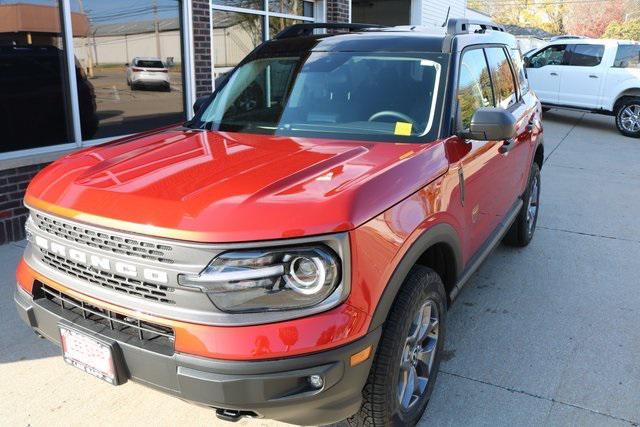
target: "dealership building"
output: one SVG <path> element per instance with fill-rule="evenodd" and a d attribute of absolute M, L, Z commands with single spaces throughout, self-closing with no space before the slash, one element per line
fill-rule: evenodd
<path fill-rule="evenodd" d="M 308 22 L 362 22 L 386 25 L 417 25 L 441 28 L 447 17 L 478 17 L 466 8 L 466 0 L 147 0 L 133 2 L 122 0 L 15 0 L 0 2 L 0 124 L 3 136 L 0 148 L 0 244 L 25 238 L 23 227 L 27 212 L 22 203 L 24 192 L 32 176 L 45 165 L 66 153 L 128 135 L 183 121 L 191 117 L 193 103 L 198 97 L 211 93 L 217 77 L 227 72 L 258 44 L 272 37 L 288 25 Z M 136 68 L 137 58 L 161 59 L 170 78 L 170 91 L 160 91 L 128 84 L 127 68 Z"/>

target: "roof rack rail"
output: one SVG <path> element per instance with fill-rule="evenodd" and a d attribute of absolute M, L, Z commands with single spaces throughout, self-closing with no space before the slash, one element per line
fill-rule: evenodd
<path fill-rule="evenodd" d="M 489 30 L 504 32 L 506 31 L 504 26 L 488 21 L 454 18 L 448 20 L 447 25 L 447 34 L 450 35 L 467 34 L 471 32 L 470 29 L 471 26 L 479 26 L 482 32 Z"/>
<path fill-rule="evenodd" d="M 370 28 L 382 28 L 383 26 L 372 24 L 344 23 L 313 23 L 309 24 L 295 24 L 287 27 L 277 34 L 273 39 L 282 39 L 312 35 L 315 29 L 340 29 L 347 30 L 350 32 L 355 32 L 364 30 Z"/>

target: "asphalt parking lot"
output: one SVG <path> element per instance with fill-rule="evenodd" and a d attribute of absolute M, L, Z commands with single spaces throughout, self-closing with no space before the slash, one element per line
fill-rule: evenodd
<path fill-rule="evenodd" d="M 446 351 L 434 395 L 420 425 L 489 425 L 493 426 L 534 425 L 638 425 L 640 421 L 640 298 L 638 272 L 640 264 L 640 141 L 618 135 L 611 117 L 552 111 L 545 114 L 546 163 L 542 171 L 542 201 L 538 229 L 531 245 L 521 250 L 499 246 L 470 281 L 450 311 Z M 64 364 L 56 347 L 36 337 L 18 318 L 13 306 L 14 272 L 23 242 L 0 247 L 0 299 L 0 419 L 4 425 L 166 425 L 223 425 L 209 409 L 196 407 L 130 382 L 115 388 Z M 241 425 L 273 425 L 277 423 L 258 421 L 241 421 Z"/>

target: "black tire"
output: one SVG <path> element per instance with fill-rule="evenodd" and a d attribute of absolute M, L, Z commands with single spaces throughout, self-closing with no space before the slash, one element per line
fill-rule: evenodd
<path fill-rule="evenodd" d="M 619 132 L 624 135 L 629 137 L 640 138 L 640 119 L 635 119 L 633 123 L 637 122 L 637 125 L 632 125 L 632 122 L 625 120 L 629 115 L 636 116 L 640 113 L 640 97 L 628 97 L 617 103 L 615 111 L 616 122 L 616 126 Z M 630 111 L 635 110 L 635 115 Z"/>
<path fill-rule="evenodd" d="M 524 202 L 518 215 L 511 226 L 505 237 L 504 242 L 511 246 L 522 247 L 527 246 L 532 239 L 535 231 L 539 214 L 539 205 L 541 184 L 540 171 L 538 164 L 534 162 L 531 168 L 529 179 L 526 190 L 522 197 L 523 202 Z M 535 199 L 536 206 L 535 215 L 529 215 L 529 208 Z M 533 191 L 537 191 L 533 198 L 531 198 Z"/>
<path fill-rule="evenodd" d="M 342 424 L 357 427 L 374 426 L 413 426 L 419 421 L 426 407 L 433 390 L 439 367 L 445 336 L 446 312 L 446 300 L 444 287 L 438 274 L 430 268 L 415 266 L 410 272 L 398 295 L 384 326 L 383 332 L 368 379 L 363 391 L 363 404 L 359 412 Z M 418 313 L 426 304 L 430 304 L 430 310 L 437 309 L 438 326 L 432 330 L 438 338 L 432 345 L 435 350 L 432 360 L 427 382 L 419 398 L 409 400 L 415 402 L 407 408 L 402 407 L 399 396 L 402 370 L 400 368 L 409 334 L 415 331 L 413 324 Z M 426 339 L 433 339 L 429 333 Z M 418 366 L 414 356 L 414 366 Z M 433 311 L 429 311 L 432 320 Z"/>

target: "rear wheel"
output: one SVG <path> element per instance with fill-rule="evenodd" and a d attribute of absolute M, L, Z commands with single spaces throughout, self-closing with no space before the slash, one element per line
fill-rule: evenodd
<path fill-rule="evenodd" d="M 363 404 L 359 412 L 346 421 L 349 426 L 395 425 L 400 426 L 415 425 L 420 419 L 426 407 L 433 390 L 439 367 L 442 350 L 444 344 L 446 311 L 444 286 L 438 274 L 426 267 L 416 266 L 411 271 L 398 295 L 387 320 L 383 326 L 384 330 L 367 382 L 363 391 Z"/>
<path fill-rule="evenodd" d="M 640 98 L 636 97 L 628 98 L 618 104 L 616 112 L 616 125 L 620 133 L 626 136 L 638 138 L 640 137 Z"/>
<path fill-rule="evenodd" d="M 536 228 L 539 210 L 541 182 L 540 177 L 540 170 L 538 164 L 534 162 L 531 168 L 527 189 L 522 197 L 523 205 L 519 213 L 507 234 L 504 241 L 509 245 L 523 247 L 528 245 L 531 241 Z"/>

